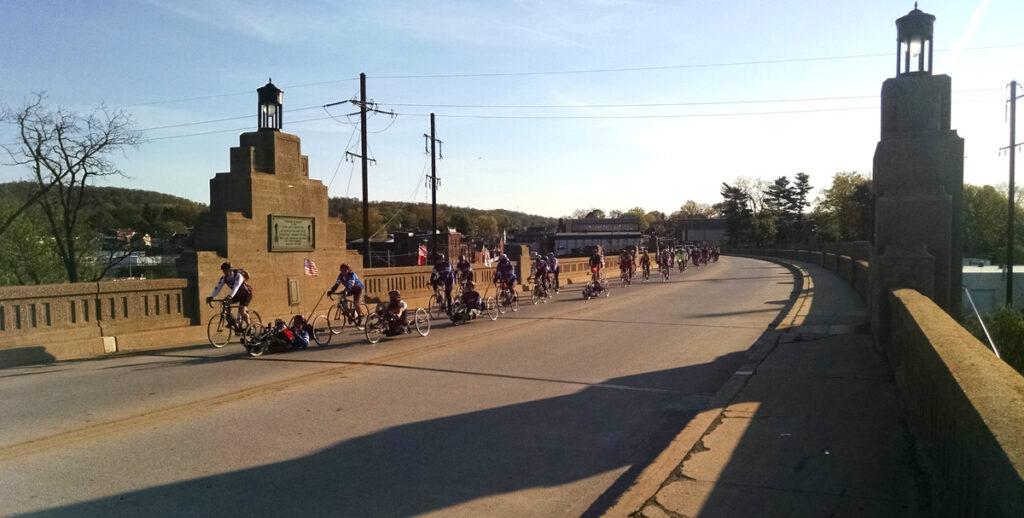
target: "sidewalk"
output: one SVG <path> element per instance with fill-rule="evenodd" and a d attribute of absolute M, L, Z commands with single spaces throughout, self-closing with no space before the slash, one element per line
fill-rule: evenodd
<path fill-rule="evenodd" d="M 902 418 L 897 392 L 883 359 L 873 349 L 864 306 L 854 289 L 833 273 L 810 263 L 790 262 L 804 272 L 803 292 L 776 332 L 765 336 L 762 354 L 752 347 L 752 362 L 736 373 L 720 394 L 719 403 L 684 430 L 670 448 L 644 472 L 609 514 L 651 518 L 686 516 L 928 516 L 931 510 L 928 484 L 917 463 L 914 444 Z"/>

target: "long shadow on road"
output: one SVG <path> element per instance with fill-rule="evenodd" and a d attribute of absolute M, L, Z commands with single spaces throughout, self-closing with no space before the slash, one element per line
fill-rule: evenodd
<path fill-rule="evenodd" d="M 39 516 L 74 516 L 285 515 L 406 516 L 441 510 L 489 496 L 563 485 L 626 467 L 614 484 L 592 503 L 586 515 L 602 512 L 705 404 L 747 357 L 746 350 L 724 355 L 708 363 L 610 379 L 566 395 L 397 426 L 334 444 L 309 456 L 116 495 L 32 513 Z M 510 511 L 497 508 L 490 513 L 500 515 Z"/>

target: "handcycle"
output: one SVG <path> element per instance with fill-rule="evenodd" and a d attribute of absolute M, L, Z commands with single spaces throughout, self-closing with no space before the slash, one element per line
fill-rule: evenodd
<path fill-rule="evenodd" d="M 607 298 L 610 294 L 610 289 L 607 280 L 603 277 L 600 276 L 598 267 L 595 266 L 591 267 L 592 278 L 584 287 L 582 291 L 583 298 L 587 300 L 603 295 Z"/>
<path fill-rule="evenodd" d="M 498 306 L 498 312 L 503 313 L 510 311 L 516 312 L 519 308 L 519 300 L 518 295 L 506 280 L 496 281 L 498 285 L 498 291 L 496 299 Z"/>
<path fill-rule="evenodd" d="M 249 355 L 255 357 L 261 356 L 273 346 L 279 346 L 287 350 L 295 347 L 290 338 L 282 335 L 283 331 L 293 329 L 297 317 L 293 317 L 286 326 L 279 318 L 273 326 L 264 326 L 260 323 L 251 323 L 245 330 L 241 337 L 241 343 Z M 311 322 L 305 322 L 302 327 L 311 341 L 319 346 L 325 346 L 329 344 L 332 334 L 326 324 L 326 315 L 320 315 Z M 316 327 L 319 320 L 320 327 Z"/>
<path fill-rule="evenodd" d="M 387 311 L 387 303 L 379 303 L 375 311 L 366 318 L 365 334 L 369 343 L 376 344 L 384 337 L 410 333 L 413 326 L 421 337 L 425 337 L 430 332 L 430 316 L 427 310 L 423 308 L 417 308 L 413 313 L 412 322 L 408 322 L 404 325 L 404 329 L 400 329 L 400 325 L 396 317 Z"/>
<path fill-rule="evenodd" d="M 453 301 L 452 308 L 449 317 L 454 325 L 463 324 L 475 319 L 479 316 L 485 315 L 492 321 L 497 320 L 499 313 L 497 303 L 493 297 L 487 297 L 483 302 L 483 309 L 472 309 L 467 307 L 460 298 Z"/>
<path fill-rule="evenodd" d="M 208 323 L 207 333 L 209 342 L 215 347 L 220 348 L 224 347 L 231 339 L 232 335 L 236 335 L 241 336 L 245 330 L 233 315 L 231 311 L 235 306 L 232 306 L 229 298 L 223 299 L 214 299 L 222 304 L 220 312 L 212 316 Z M 261 316 L 254 310 L 248 309 L 249 323 L 261 323 Z M 207 302 L 211 309 L 213 300 Z"/>
<path fill-rule="evenodd" d="M 339 300 L 329 308 L 325 317 L 329 330 L 332 335 L 337 335 L 348 325 L 353 325 L 358 329 L 362 330 L 365 318 L 370 314 L 368 307 L 364 302 L 359 304 L 362 315 L 362 319 L 355 313 L 356 306 L 354 302 L 348 298 L 347 290 L 341 292 Z M 334 302 L 333 294 L 327 291 L 328 298 Z"/>

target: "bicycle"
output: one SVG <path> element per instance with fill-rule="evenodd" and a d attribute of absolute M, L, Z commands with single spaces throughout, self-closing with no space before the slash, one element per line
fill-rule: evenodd
<path fill-rule="evenodd" d="M 545 277 L 540 277 L 531 290 L 531 302 L 535 305 L 542 302 L 546 302 L 551 297 L 552 289 L 549 282 Z M 528 281 L 533 278 L 532 277 L 528 279 Z"/>
<path fill-rule="evenodd" d="M 659 265 L 659 269 L 661 273 L 663 282 L 667 282 L 669 280 L 671 271 L 671 265 Z"/>
<path fill-rule="evenodd" d="M 440 318 L 442 314 L 447 314 L 449 311 L 443 283 L 434 287 L 434 292 L 430 297 L 428 302 L 427 311 L 432 318 L 436 319 Z"/>
<path fill-rule="evenodd" d="M 362 319 L 359 318 L 355 310 L 355 303 L 348 298 L 346 291 L 342 291 L 341 296 L 337 303 L 329 308 L 325 317 L 329 332 L 333 335 L 337 335 L 348 325 L 352 325 L 360 330 L 364 329 L 364 320 L 370 313 L 368 307 L 365 303 L 360 303 L 360 307 L 362 314 Z M 327 292 L 328 298 L 333 301 L 333 293 Z"/>
<path fill-rule="evenodd" d="M 620 272 L 620 280 L 624 288 L 625 287 L 629 287 L 631 283 L 632 278 L 632 274 L 631 270 L 627 269 Z"/>
<path fill-rule="evenodd" d="M 207 333 L 210 344 L 217 348 L 223 348 L 231 339 L 232 335 L 242 336 L 245 330 L 232 314 L 231 309 L 236 306 L 231 305 L 230 299 L 226 298 L 224 299 L 216 299 L 217 302 L 221 302 L 222 306 L 221 311 L 210 318 L 208 325 Z M 254 310 L 248 309 L 249 323 L 262 323 L 261 316 Z M 207 306 L 213 307 L 212 303 L 214 300 L 210 300 Z"/>
<path fill-rule="evenodd" d="M 644 283 L 648 282 L 650 278 L 650 267 L 651 266 L 647 265 L 643 268 L 642 278 Z"/>
<path fill-rule="evenodd" d="M 403 333 L 403 329 L 398 329 L 398 324 L 395 317 L 386 310 L 387 304 L 382 303 L 377 306 L 377 310 L 366 318 L 365 334 L 369 344 L 377 344 L 384 336 L 395 336 Z M 430 328 L 430 317 L 428 311 L 423 308 L 417 308 L 413 315 L 413 323 L 406 323 L 404 333 L 410 333 L 413 326 L 422 338 L 428 335 Z"/>
<path fill-rule="evenodd" d="M 509 284 L 505 281 L 500 281 L 499 290 L 497 296 L 498 310 L 500 313 L 504 313 L 510 310 L 515 313 L 519 308 L 519 301 L 518 294 L 514 292 Z"/>

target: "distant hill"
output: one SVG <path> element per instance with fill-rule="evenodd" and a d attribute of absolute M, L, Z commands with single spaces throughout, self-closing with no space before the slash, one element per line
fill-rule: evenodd
<path fill-rule="evenodd" d="M 112 187 L 88 186 L 85 191 L 84 220 L 88 228 L 98 233 L 105 233 L 111 229 L 133 229 L 140 233 L 148 233 L 154 237 L 168 237 L 173 234 L 186 232 L 195 225 L 201 213 L 209 209 L 206 205 L 183 198 L 163 193 L 153 191 Z M 27 199 L 36 188 L 36 184 L 29 182 L 0 183 L 0 197 L 16 202 Z"/>
<path fill-rule="evenodd" d="M 503 229 L 511 233 L 534 226 L 555 226 L 558 219 L 502 209 L 488 210 L 437 204 L 437 218 L 439 230 L 449 227 L 455 228 L 462 233 L 486 239 L 496 239 Z M 369 205 L 370 226 L 375 238 L 384 237 L 377 230 L 395 231 L 400 229 L 427 231 L 431 228 L 431 205 L 427 203 L 409 203 L 390 201 L 371 201 Z M 335 197 L 329 200 L 329 212 L 332 217 L 339 217 L 346 223 L 348 239 L 359 239 L 362 234 L 362 201 L 356 198 Z"/>

